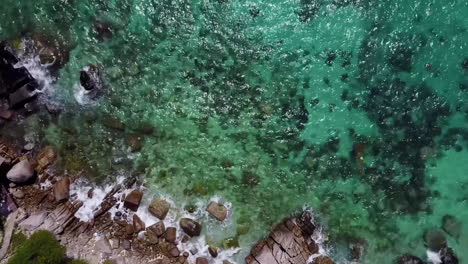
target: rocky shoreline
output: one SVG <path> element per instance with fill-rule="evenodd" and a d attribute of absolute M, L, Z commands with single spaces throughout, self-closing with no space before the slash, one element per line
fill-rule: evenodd
<path fill-rule="evenodd" d="M 4 191 L 9 212 L 15 212 L 9 215 L 7 222 L 18 226 L 13 232 L 22 232 L 29 235 L 38 230 L 47 230 L 53 233 L 66 248 L 68 257 L 85 259 L 92 263 L 100 263 L 109 260 L 119 263 L 194 263 L 198 264 L 213 263 L 230 264 L 231 260 L 221 259 L 219 247 L 208 247 L 209 256 L 192 258 L 196 252 L 183 252 L 184 244 L 191 243 L 192 238 L 200 236 L 203 226 L 193 219 L 181 218 L 178 222 L 178 226 L 166 226 L 163 221 L 171 207 L 170 203 L 162 199 L 155 199 L 146 210 L 161 221 L 149 226 L 135 213 L 139 208 L 144 193 L 142 192 L 134 179 L 128 179 L 114 186 L 105 196 L 101 203 L 93 212 L 93 221 L 83 222 L 75 215 L 84 204 L 70 190 L 78 178 L 61 177 L 53 174 L 48 168 L 56 160 L 56 153 L 49 145 L 36 153 L 33 148 L 23 156 L 19 156 L 12 146 L 2 141 L 2 179 L 8 179 L 8 190 Z M 268 238 L 256 244 L 251 253 L 245 260 L 246 264 L 258 263 L 267 264 L 274 260 L 278 263 L 315 263 L 320 264 L 333 263 L 329 258 L 319 253 L 319 247 L 312 237 L 315 227 L 312 222 L 312 215 L 308 212 L 304 212 L 297 217 L 290 218 L 276 227 Z M 222 204 L 211 201 L 206 208 L 206 212 L 218 221 L 225 221 L 229 210 Z M 87 195 L 91 200 L 94 190 L 90 190 Z M 110 213 L 112 208 L 120 209 L 114 213 Z M 6 263 L 7 255 L 1 263 Z M 311 262 L 314 256 L 316 260 Z"/>

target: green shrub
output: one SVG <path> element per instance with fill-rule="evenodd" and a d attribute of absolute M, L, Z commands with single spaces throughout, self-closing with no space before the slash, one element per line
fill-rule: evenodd
<path fill-rule="evenodd" d="M 50 232 L 42 230 L 36 232 L 28 239 L 22 243 L 16 251 L 15 255 L 9 260 L 8 264 L 60 264 L 64 260 L 66 251 L 65 247 L 61 246 L 60 244 Z"/>
<path fill-rule="evenodd" d="M 13 251 L 20 247 L 26 242 L 27 238 L 25 234 L 21 232 L 19 232 L 12 235 L 11 244 L 9 249 L 12 251 Z"/>

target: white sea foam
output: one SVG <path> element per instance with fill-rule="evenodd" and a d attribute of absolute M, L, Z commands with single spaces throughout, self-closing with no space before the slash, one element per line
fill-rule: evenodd
<path fill-rule="evenodd" d="M 428 250 L 426 251 L 427 257 L 429 261 L 430 262 L 434 264 L 438 264 L 442 263 L 440 256 L 438 253 L 430 250 Z"/>

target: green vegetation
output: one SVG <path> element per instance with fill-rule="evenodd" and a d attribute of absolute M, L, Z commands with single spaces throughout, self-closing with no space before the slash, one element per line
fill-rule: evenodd
<path fill-rule="evenodd" d="M 21 232 L 14 234 L 12 238 L 12 244 L 10 250 L 14 251 L 14 256 L 9 260 L 8 264 L 66 264 L 64 263 L 73 264 L 88 264 L 87 261 L 78 259 L 70 260 L 66 258 L 66 249 L 57 241 L 52 233 L 44 230 L 36 231 L 29 239 Z"/>

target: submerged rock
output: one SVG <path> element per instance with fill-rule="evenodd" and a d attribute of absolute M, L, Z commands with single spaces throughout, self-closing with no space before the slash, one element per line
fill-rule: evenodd
<path fill-rule="evenodd" d="M 160 220 L 164 220 L 167 215 L 170 208 L 170 206 L 169 202 L 166 201 L 161 199 L 155 199 L 151 204 L 148 209 L 151 214 L 156 217 L 160 219 Z"/>
<path fill-rule="evenodd" d="M 409 255 L 403 255 L 405 256 L 401 256 L 397 261 L 396 264 L 424 264 L 424 262 L 419 258 L 415 256 Z"/>
<path fill-rule="evenodd" d="M 447 246 L 447 241 L 445 235 L 443 231 L 439 229 L 430 229 L 432 230 L 427 230 L 424 234 L 424 238 L 425 246 L 429 249 L 435 252 L 437 252 Z"/>
<path fill-rule="evenodd" d="M 445 215 L 442 219 L 442 229 L 446 232 L 453 237 L 457 239 L 460 237 L 462 229 L 462 224 L 460 220 L 459 220 L 455 217 L 451 215 Z"/>
<path fill-rule="evenodd" d="M 98 67 L 94 65 L 89 65 L 81 70 L 80 73 L 80 83 L 81 85 L 84 89 L 89 91 L 97 89 L 101 89 L 103 88 L 103 84 L 100 71 Z"/>
<path fill-rule="evenodd" d="M 192 237 L 197 236 L 198 236 L 201 234 L 202 226 L 197 222 L 191 219 L 187 218 L 182 218 L 179 223 L 181 228 L 182 228 L 185 233 Z"/>
<path fill-rule="evenodd" d="M 27 160 L 22 160 L 13 166 L 7 174 L 7 178 L 11 181 L 15 183 L 24 183 L 31 179 L 34 175 L 34 171 L 29 161 Z"/>
<path fill-rule="evenodd" d="M 214 202 L 210 202 L 206 210 L 209 214 L 215 218 L 220 221 L 224 221 L 226 219 L 228 211 L 226 207 L 224 205 Z"/>

